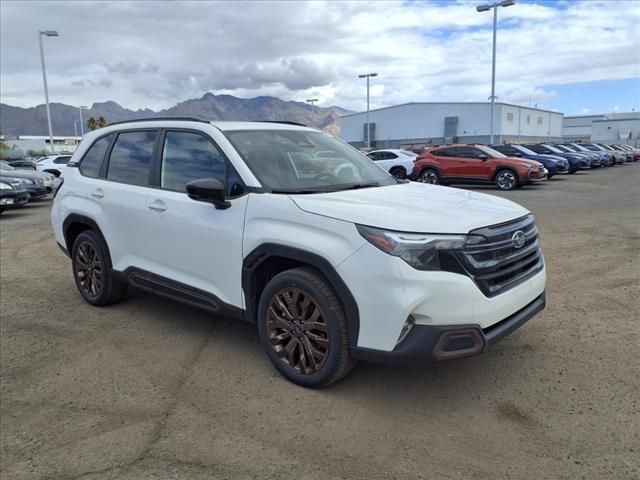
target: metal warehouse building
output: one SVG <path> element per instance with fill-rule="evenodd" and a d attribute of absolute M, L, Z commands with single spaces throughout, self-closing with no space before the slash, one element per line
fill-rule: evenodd
<path fill-rule="evenodd" d="M 623 113 L 571 116 L 564 117 L 563 123 L 562 134 L 563 138 L 567 141 L 587 142 L 594 142 L 610 144 L 621 143 L 628 144 L 636 147 L 640 147 L 640 112 L 628 112 Z"/>
<path fill-rule="evenodd" d="M 490 102 L 462 102 L 438 103 L 410 103 L 372 110 L 369 115 L 371 126 L 371 146 L 375 148 L 391 148 L 449 143 L 490 143 Z M 562 113 L 504 103 L 495 103 L 495 143 L 527 143 L 562 140 Z M 366 131 L 367 115 L 365 111 L 341 117 L 341 137 L 349 143 L 357 147 L 366 146 Z"/>

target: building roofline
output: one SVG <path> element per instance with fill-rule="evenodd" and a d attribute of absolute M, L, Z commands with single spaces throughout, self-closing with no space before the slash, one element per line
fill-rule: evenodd
<path fill-rule="evenodd" d="M 639 121 L 640 119 L 640 115 L 639 117 L 625 118 L 618 118 L 612 119 L 610 118 L 598 120 L 593 120 L 595 121 L 591 123 L 602 122 L 609 122 L 628 121 Z"/>
<path fill-rule="evenodd" d="M 370 113 L 373 112 L 385 110 L 402 107 L 410 105 L 486 105 L 490 105 L 490 102 L 408 102 L 402 104 L 394 105 L 370 110 Z M 503 105 L 550 113 L 563 115 L 563 113 L 555 111 L 520 105 L 503 102 L 495 102 L 496 105 Z M 343 115 L 339 118 L 345 118 L 347 117 L 366 114 L 366 111 L 362 112 L 359 112 Z"/>

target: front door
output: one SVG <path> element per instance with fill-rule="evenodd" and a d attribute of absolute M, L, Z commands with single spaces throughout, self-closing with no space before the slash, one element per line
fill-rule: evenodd
<path fill-rule="evenodd" d="M 247 195 L 230 198 L 231 207 L 223 210 L 216 209 L 213 204 L 192 200 L 186 193 L 185 185 L 190 181 L 203 178 L 216 178 L 226 185 L 229 197 L 241 190 L 239 178 L 217 145 L 204 132 L 181 130 L 166 130 L 161 141 L 160 165 L 157 174 L 157 188 L 151 191 L 147 198 L 147 219 L 149 251 L 153 273 L 215 296 L 222 303 L 243 308 L 241 284 L 242 241 Z"/>

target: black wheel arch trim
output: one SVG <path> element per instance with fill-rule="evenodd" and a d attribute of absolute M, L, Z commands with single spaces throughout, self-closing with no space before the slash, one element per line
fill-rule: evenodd
<path fill-rule="evenodd" d="M 328 281 L 344 307 L 347 320 L 348 335 L 350 347 L 354 347 L 357 343 L 359 331 L 359 312 L 357 304 L 350 290 L 330 262 L 320 255 L 298 248 L 272 243 L 263 243 L 246 256 L 243 262 L 242 273 L 242 287 L 245 297 L 245 318 L 252 322 L 256 322 L 256 309 L 259 297 L 252 284 L 252 277 L 254 273 L 264 262 L 273 257 L 277 257 L 302 263 L 317 269 Z"/>
<path fill-rule="evenodd" d="M 66 249 L 70 254 L 74 246 L 69 244 L 69 227 L 73 224 L 78 223 L 86 226 L 90 229 L 96 231 L 102 238 L 106 242 L 105 238 L 101 230 L 95 221 L 89 217 L 83 215 L 77 214 L 69 214 L 65 219 L 63 223 L 63 234 L 65 239 Z"/>
<path fill-rule="evenodd" d="M 496 166 L 493 176 L 493 180 L 495 181 L 495 179 L 500 172 L 504 170 L 509 170 L 513 172 L 516 176 L 517 181 L 521 180 L 520 176 L 518 173 L 516 168 L 510 165 L 500 164 Z"/>

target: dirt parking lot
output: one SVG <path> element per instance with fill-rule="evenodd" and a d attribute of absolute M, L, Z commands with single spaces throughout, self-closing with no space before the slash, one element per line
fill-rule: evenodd
<path fill-rule="evenodd" d="M 362 363 L 342 382 L 322 391 L 303 390 L 278 376 L 261 350 L 253 325 L 228 320 L 167 300 L 136 293 L 119 305 L 98 309 L 85 305 L 74 287 L 69 261 L 56 247 L 49 223 L 50 201 L 38 202 L 19 211 L 5 212 L 0 219 L 1 403 L 1 479 L 74 478 L 99 480 L 157 478 L 194 479 L 496 479 L 627 479 L 640 477 L 640 162 L 553 179 L 549 183 L 502 194 L 523 204 L 535 213 L 540 227 L 548 272 L 548 308 L 485 355 L 426 368 L 389 367 Z"/>

